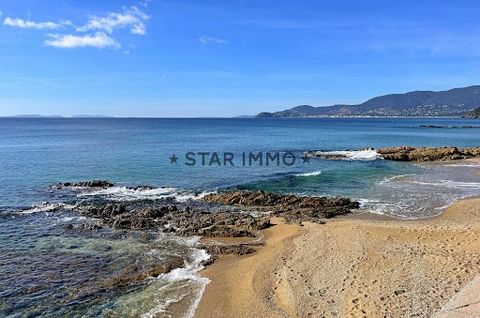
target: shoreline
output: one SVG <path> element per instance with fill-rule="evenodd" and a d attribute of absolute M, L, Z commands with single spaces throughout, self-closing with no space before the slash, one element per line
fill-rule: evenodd
<path fill-rule="evenodd" d="M 199 273 L 203 277 L 207 277 L 212 281 L 207 286 L 194 317 L 228 316 L 233 317 L 290 317 L 355 316 L 377 317 L 387 314 L 394 316 L 409 315 L 430 316 L 440 311 L 442 307 L 480 272 L 480 197 L 459 200 L 448 207 L 440 215 L 421 220 L 405 220 L 354 214 L 330 220 L 325 225 L 305 222 L 303 226 L 283 223 L 280 219 L 273 219 L 275 226 L 262 231 L 265 236 L 265 245 L 252 254 L 244 256 L 222 256 L 216 262 Z"/>

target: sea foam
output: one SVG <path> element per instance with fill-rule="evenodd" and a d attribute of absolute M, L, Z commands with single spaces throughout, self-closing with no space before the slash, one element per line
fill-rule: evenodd
<path fill-rule="evenodd" d="M 297 177 L 304 177 L 317 176 L 321 175 L 322 171 L 312 171 L 314 172 L 310 172 L 298 174 L 294 175 Z"/>
<path fill-rule="evenodd" d="M 193 200 L 198 200 L 213 192 L 197 192 L 168 187 L 156 188 L 139 188 L 117 187 L 111 187 L 111 188 L 79 193 L 77 197 L 91 197 L 95 196 L 104 197 L 104 198 L 119 201 L 127 201 L 150 200 L 174 199 L 178 202 L 185 202 Z"/>
<path fill-rule="evenodd" d="M 378 160 L 383 158 L 376 150 L 369 148 L 371 149 L 356 150 L 352 150 L 330 151 L 319 151 L 311 152 L 314 156 L 327 159 L 342 160 L 349 160 L 353 161 L 357 160 L 362 161 L 369 161 Z"/>
<path fill-rule="evenodd" d="M 210 281 L 207 277 L 199 277 L 198 272 L 204 268 L 203 263 L 212 257 L 203 249 L 194 249 L 191 256 L 192 260 L 189 262 L 185 262 L 185 267 L 175 269 L 168 273 L 159 275 L 156 279 L 164 281 L 168 284 L 162 288 L 168 288 L 168 286 L 184 281 L 188 281 L 196 286 L 194 299 L 186 312 L 184 317 L 188 318 L 192 318 L 206 288 Z M 160 314 L 165 313 L 171 304 L 181 301 L 185 295 L 178 294 L 173 297 L 165 300 L 163 303 L 159 304 L 146 313 L 140 316 L 143 318 L 152 318 L 156 317 Z"/>

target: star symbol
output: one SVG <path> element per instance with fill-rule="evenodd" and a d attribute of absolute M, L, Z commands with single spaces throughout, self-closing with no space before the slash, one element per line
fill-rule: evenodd
<path fill-rule="evenodd" d="M 170 162 L 170 164 L 177 163 L 178 157 L 174 156 L 176 155 L 174 153 L 170 158 L 169 156 Z"/>
<path fill-rule="evenodd" d="M 304 164 L 307 163 L 309 163 L 309 161 L 311 158 L 306 155 L 304 155 L 300 158 L 302 159 Z"/>

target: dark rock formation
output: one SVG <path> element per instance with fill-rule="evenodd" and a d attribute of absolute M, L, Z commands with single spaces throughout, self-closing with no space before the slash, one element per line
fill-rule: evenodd
<path fill-rule="evenodd" d="M 376 151 L 386 160 L 403 161 L 417 161 L 421 162 L 432 161 L 440 161 L 461 160 L 480 157 L 480 147 L 467 148 L 447 147 L 432 148 L 428 147 L 422 147 L 418 148 L 407 146 L 396 147 L 382 148 Z"/>
<path fill-rule="evenodd" d="M 416 161 L 420 162 L 435 161 L 442 161 L 463 160 L 473 158 L 480 158 L 480 147 L 463 148 L 451 147 L 422 147 L 400 146 L 392 147 L 381 148 L 376 150 L 377 156 L 373 155 L 369 160 L 381 159 L 397 161 Z M 303 155 L 312 158 L 331 160 L 344 160 L 349 159 L 347 155 L 341 152 L 331 151 L 333 152 L 323 151 L 307 151 Z M 375 151 L 371 147 L 365 150 Z"/>
<path fill-rule="evenodd" d="M 76 224 L 65 224 L 64 227 L 65 229 L 74 230 L 82 230 L 89 231 L 102 229 L 102 226 L 98 224 L 82 223 L 78 223 Z"/>
<path fill-rule="evenodd" d="M 310 221 L 324 224 L 324 218 L 329 218 L 348 213 L 353 209 L 359 208 L 359 204 L 344 198 L 335 198 L 315 197 L 275 194 L 263 192 L 232 191 L 208 195 L 198 204 L 190 203 L 186 205 L 168 205 L 164 202 L 145 200 L 130 202 L 93 200 L 76 202 L 74 210 L 88 217 L 98 219 L 104 224 L 118 229 L 149 230 L 161 231 L 178 235 L 187 236 L 197 235 L 204 237 L 256 237 L 259 231 L 271 226 L 270 219 L 271 215 L 282 217 L 288 222 L 295 222 Z M 203 243 L 201 247 L 206 249 L 212 257 L 211 262 L 220 255 L 229 254 L 245 255 L 256 251 L 252 246 L 258 244 L 227 244 Z M 118 279 L 110 283 L 117 285 L 131 284 L 141 280 L 146 276 L 154 276 L 171 270 L 169 266 L 144 270 L 139 275 L 137 270 L 132 270 L 130 274 L 120 275 Z M 95 187 L 108 187 L 112 185 L 107 182 L 93 181 L 84 183 L 66 183 L 61 186 L 68 187 L 86 186 Z M 102 227 L 97 224 L 66 224 L 64 229 L 75 230 L 95 230 Z M 178 267 L 184 264 L 173 264 Z"/>
<path fill-rule="evenodd" d="M 115 185 L 105 180 L 91 180 L 91 181 L 71 182 L 60 183 L 56 185 L 56 186 L 60 188 L 63 187 L 74 187 L 95 188 L 107 188 L 112 187 Z"/>
<path fill-rule="evenodd" d="M 211 257 L 208 261 L 204 262 L 203 265 L 209 265 L 215 261 L 219 257 L 223 255 L 233 254 L 238 255 L 247 255 L 255 252 L 256 250 L 251 246 L 255 244 L 202 244 L 201 248 L 205 249 Z"/>
<path fill-rule="evenodd" d="M 208 237 L 253 237 L 257 231 L 267 228 L 271 225 L 268 214 L 284 217 L 287 222 L 295 222 L 310 221 L 322 223 L 324 218 L 329 218 L 348 213 L 353 209 L 359 208 L 359 204 L 344 198 L 329 198 L 274 194 L 261 192 L 234 191 L 208 195 L 203 200 L 213 205 L 214 211 L 186 208 L 181 210 L 175 205 L 164 205 L 153 202 L 117 202 L 97 203 L 81 202 L 77 204 L 75 210 L 80 212 L 84 216 L 101 219 L 104 224 L 121 229 L 156 229 L 181 235 L 198 235 Z M 259 216 L 254 216 L 249 212 L 238 212 L 226 211 L 222 206 L 243 206 L 254 212 L 265 212 Z"/>
<path fill-rule="evenodd" d="M 157 189 L 157 187 L 149 185 L 138 185 L 140 186 L 128 187 L 127 188 L 127 189 L 134 190 L 150 190 Z"/>
<path fill-rule="evenodd" d="M 306 196 L 287 195 L 268 193 L 261 191 L 254 192 L 242 191 L 233 191 L 207 195 L 202 199 L 207 202 L 228 205 L 237 205 L 255 207 L 261 211 L 270 211 L 275 215 L 281 216 L 288 222 L 296 222 L 309 221 L 323 223 L 322 218 L 329 218 L 344 214 L 350 213 L 352 209 L 357 209 L 360 203 L 344 198 L 310 197 Z"/>
<path fill-rule="evenodd" d="M 118 203 L 90 204 L 81 204 L 76 207 L 76 210 L 88 217 L 100 218 L 103 222 L 113 227 L 123 229 L 157 229 L 182 235 L 197 235 L 215 237 L 249 237 L 254 236 L 254 232 L 269 227 L 270 223 L 268 217 L 255 217 L 246 213 L 228 212 L 193 211 L 189 208 L 181 211 L 174 205 L 162 206 L 152 203 L 147 204 L 125 203 Z"/>

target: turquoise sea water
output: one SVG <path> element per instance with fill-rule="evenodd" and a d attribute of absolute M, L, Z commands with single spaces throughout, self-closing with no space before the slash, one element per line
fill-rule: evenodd
<path fill-rule="evenodd" d="M 299 157 L 306 150 L 338 151 L 401 145 L 424 146 L 480 146 L 480 121 L 449 119 L 119 119 L 4 119 L 0 121 L 0 252 L 3 256 L 0 265 L 0 316 L 17 317 L 41 315 L 54 317 L 73 316 L 139 316 L 143 314 L 147 317 L 181 316 L 193 309 L 206 283 L 195 275 L 201 260 L 208 257 L 195 247 L 195 239 L 182 239 L 155 233 L 122 233 L 109 229 L 81 233 L 64 230 L 63 224 L 75 222 L 89 222 L 68 211 L 47 212 L 52 204 L 90 196 L 127 200 L 170 197 L 182 201 L 196 198 L 202 192 L 228 188 L 255 189 L 312 195 L 347 196 L 362 202 L 362 210 L 405 218 L 416 218 L 435 215 L 455 199 L 480 194 L 480 183 L 475 164 L 416 164 L 371 160 L 353 155 L 350 160 L 330 161 L 313 159 L 304 164 Z M 160 263 L 175 255 L 185 258 L 185 267 L 175 272 L 130 286 L 113 287 L 107 283 L 125 274 L 124 269 L 132 264 Z M 61 194 L 50 190 L 49 185 L 57 182 L 86 180 L 106 179 L 119 185 L 113 189 L 92 193 Z M 241 165 L 242 154 L 292 152 L 297 156 L 294 165 Z M 213 152 L 222 157 L 226 152 L 233 155 L 235 166 L 208 164 Z M 130 191 L 124 186 L 148 184 L 166 188 L 147 191 Z M 185 156 L 190 152 L 196 154 L 196 164 L 190 167 Z M 206 165 L 202 165 L 198 152 L 208 152 Z M 445 128 L 422 128 L 423 125 L 435 125 Z M 171 163 L 170 156 L 178 157 L 177 163 Z"/>

